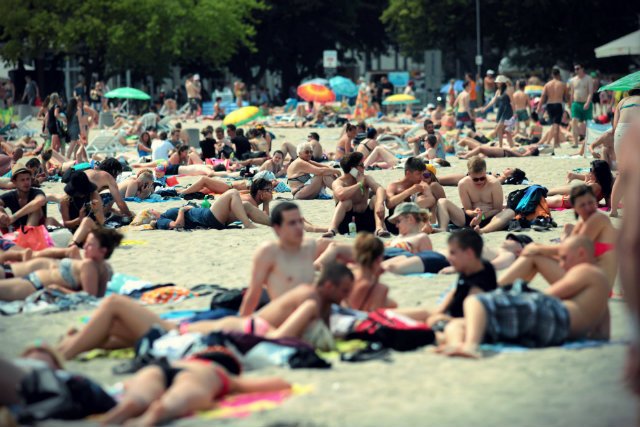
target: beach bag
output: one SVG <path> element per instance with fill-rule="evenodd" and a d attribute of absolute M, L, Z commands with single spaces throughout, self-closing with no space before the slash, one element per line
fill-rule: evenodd
<path fill-rule="evenodd" d="M 369 313 L 366 319 L 355 322 L 351 332 L 347 333 L 347 339 L 358 339 L 370 342 L 378 342 L 387 348 L 391 348 L 398 351 L 409 351 L 435 342 L 435 334 L 427 325 L 385 309 L 379 309 Z"/>
<path fill-rule="evenodd" d="M 242 301 L 247 290 L 247 288 L 239 289 L 230 289 L 222 288 L 221 290 L 215 293 L 212 297 L 210 305 L 210 310 L 223 309 L 232 310 L 236 312 L 239 311 Z M 270 301 L 269 297 L 265 289 L 263 289 L 256 310 L 260 309 Z"/>
<path fill-rule="evenodd" d="M 15 242 L 18 246 L 35 250 L 40 250 L 54 246 L 54 243 L 51 238 L 48 231 L 44 225 L 37 226 L 21 226 L 16 232 Z"/>
<path fill-rule="evenodd" d="M 522 189 L 513 191 L 508 194 L 507 199 L 507 208 L 514 210 L 518 214 L 527 215 L 534 212 L 541 198 L 545 198 L 548 192 L 546 188 L 539 185 L 533 185 Z"/>

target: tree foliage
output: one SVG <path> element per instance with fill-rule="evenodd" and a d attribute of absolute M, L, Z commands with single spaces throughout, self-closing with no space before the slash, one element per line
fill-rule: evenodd
<path fill-rule="evenodd" d="M 495 61 L 508 54 L 511 62 L 525 66 L 538 66 L 549 67 L 557 63 L 577 61 L 589 64 L 595 61 L 593 49 L 598 46 L 637 29 L 639 8 L 637 2 L 625 0 L 599 1 L 547 0 L 480 0 L 483 53 L 485 57 L 493 57 Z M 475 52 L 475 29 L 476 17 L 475 0 L 389 0 L 389 5 L 381 17 L 392 37 L 405 53 L 415 54 L 429 47 L 441 48 L 446 53 L 460 54 L 465 45 L 467 53 L 472 59 Z"/>
<path fill-rule="evenodd" d="M 379 18 L 387 0 L 354 0 L 347 2 L 340 0 L 311 1 L 305 0 L 272 0 L 267 3 L 267 8 L 254 14 L 255 19 L 258 23 L 256 29 L 258 36 L 255 41 L 255 52 L 241 49 L 230 64 L 231 71 L 250 82 L 259 79 L 267 69 L 281 73 L 284 86 L 298 83 L 303 76 L 322 73 L 322 51 L 337 48 L 340 56 L 348 49 L 375 52 L 383 51 L 388 44 L 385 29 Z"/>
<path fill-rule="evenodd" d="M 250 15 L 263 7 L 260 0 L 92 0 L 3 0 L 0 4 L 0 25 L 5 43 L 0 52 L 3 57 L 14 62 L 20 59 L 38 57 L 48 53 L 76 56 L 89 71 L 95 71 L 102 77 L 131 68 L 142 74 L 157 77 L 167 76 L 170 65 L 198 62 L 208 66 L 218 66 L 227 62 L 240 46 L 252 48 L 252 38 L 256 32 Z"/>

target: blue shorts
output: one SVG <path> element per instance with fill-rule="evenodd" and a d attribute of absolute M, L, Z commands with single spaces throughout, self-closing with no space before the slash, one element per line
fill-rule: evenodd
<path fill-rule="evenodd" d="M 471 117 L 468 112 L 464 112 L 460 113 L 456 113 L 456 129 L 463 129 L 465 125 L 471 129 L 475 129 L 475 126 L 474 121 Z"/>
<path fill-rule="evenodd" d="M 191 229 L 200 228 L 221 230 L 226 228 L 226 225 L 217 220 L 209 208 L 193 208 L 185 212 L 185 220 L 184 229 Z M 169 226 L 171 222 L 176 220 L 179 212 L 179 208 L 172 208 L 163 213 L 157 221 L 157 228 L 166 230 L 171 228 Z"/>
<path fill-rule="evenodd" d="M 444 268 L 450 266 L 450 264 L 445 256 L 438 252 L 431 251 L 427 250 L 428 251 L 423 251 L 414 255 L 420 258 L 423 264 L 424 273 L 431 273 L 435 274 Z"/>

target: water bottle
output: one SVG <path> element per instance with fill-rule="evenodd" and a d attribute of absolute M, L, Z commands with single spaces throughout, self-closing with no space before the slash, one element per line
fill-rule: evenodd
<path fill-rule="evenodd" d="M 204 199 L 202 203 L 201 202 L 201 207 L 204 208 L 209 209 L 211 206 L 211 202 L 210 204 L 209 197 L 211 197 L 207 195 Z"/>
<path fill-rule="evenodd" d="M 356 216 L 352 217 L 352 221 L 348 224 L 349 235 L 352 237 L 355 237 L 357 233 L 357 230 L 355 221 L 355 217 Z"/>

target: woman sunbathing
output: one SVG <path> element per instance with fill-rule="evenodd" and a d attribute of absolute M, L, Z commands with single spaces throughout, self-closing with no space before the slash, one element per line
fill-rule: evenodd
<path fill-rule="evenodd" d="M 584 181 L 587 186 L 591 187 L 599 203 L 604 198 L 605 206 L 610 207 L 611 196 L 614 179 L 609 164 L 603 160 L 595 160 L 591 162 L 591 167 L 589 172 L 585 174 L 579 174 L 572 172 L 567 173 L 567 181 L 577 180 Z M 552 208 L 563 208 L 568 209 L 572 208 L 569 195 L 573 187 L 567 184 L 566 186 L 550 189 L 546 199 L 548 206 Z"/>
<path fill-rule="evenodd" d="M 120 233 L 111 229 L 97 228 L 91 231 L 84 244 L 84 259 L 80 260 L 66 258 L 61 260 L 46 258 L 36 258 L 26 262 L 19 262 L 4 266 L 0 273 L 0 301 L 22 300 L 37 291 L 46 288 L 54 288 L 67 292 L 84 291 L 95 296 L 103 296 L 106 290 L 107 282 L 111 279 L 112 269 L 106 261 L 120 243 L 123 237 Z"/>
<path fill-rule="evenodd" d="M 531 145 L 524 148 L 515 149 L 513 148 L 507 148 L 491 147 L 483 145 L 459 155 L 460 159 L 467 159 L 476 156 L 493 158 L 512 157 L 520 157 L 539 156 L 540 152 L 537 145 Z"/>
<path fill-rule="evenodd" d="M 126 381 L 124 394 L 117 406 L 102 416 L 100 420 L 103 424 L 118 425 L 125 423 L 143 426 L 155 426 L 170 420 L 189 415 L 197 411 L 212 409 L 218 400 L 229 394 L 285 390 L 291 387 L 287 382 L 276 377 L 260 378 L 243 378 L 231 374 L 222 366 L 210 359 L 216 357 L 216 353 L 228 356 L 222 349 L 217 347 L 208 349 L 182 360 L 171 363 L 164 361 L 143 368 L 132 378 Z M 227 362 L 233 370 L 239 370 L 239 363 Z"/>

